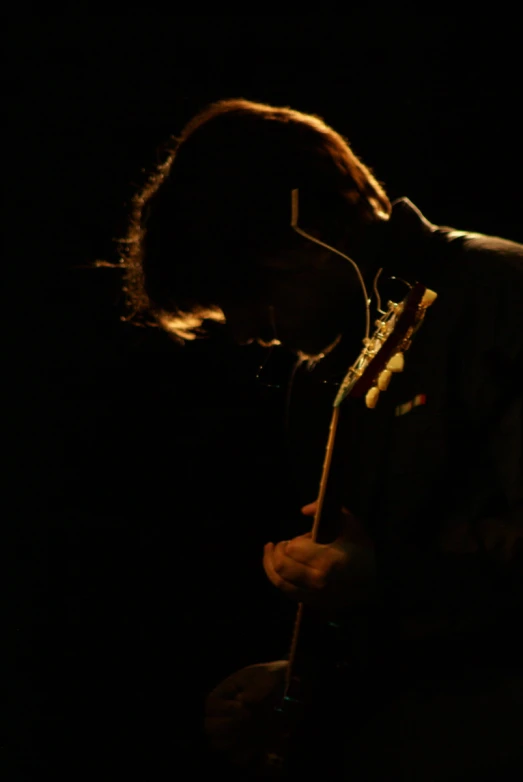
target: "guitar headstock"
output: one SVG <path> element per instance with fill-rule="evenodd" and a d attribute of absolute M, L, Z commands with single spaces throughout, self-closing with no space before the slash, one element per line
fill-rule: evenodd
<path fill-rule="evenodd" d="M 386 390 L 394 373 L 402 372 L 404 365 L 404 354 L 409 348 L 415 333 L 423 321 L 427 309 L 438 295 L 418 282 L 410 289 L 406 297 L 400 303 L 388 302 L 387 310 L 375 323 L 375 331 L 364 343 L 364 347 L 341 384 L 333 406 L 337 407 L 348 397 L 365 397 L 366 406 L 373 409 L 378 401 L 380 393 Z"/>

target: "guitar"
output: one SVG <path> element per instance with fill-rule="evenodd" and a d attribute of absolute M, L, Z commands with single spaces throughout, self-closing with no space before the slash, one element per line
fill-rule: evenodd
<path fill-rule="evenodd" d="M 342 408 L 352 400 L 364 398 L 367 408 L 374 409 L 378 403 L 381 394 L 385 392 L 394 374 L 403 370 L 404 357 L 436 294 L 419 283 L 410 286 L 406 298 L 399 303 L 389 302 L 386 311 L 382 311 L 372 335 L 364 341 L 363 349 L 343 379 L 334 400 L 311 538 L 318 543 L 330 543 L 340 535 L 341 510 L 337 495 L 332 467 L 336 460 L 336 436 Z M 270 747 L 266 752 L 260 776 L 281 779 L 290 779 L 311 771 L 314 753 L 305 751 L 315 741 L 313 732 L 304 729 L 316 698 L 318 686 L 325 686 L 324 670 L 327 665 L 333 668 L 341 664 L 342 649 L 341 624 L 318 616 L 313 610 L 300 603 L 297 610 L 288 659 L 283 696 L 276 709 L 274 734 L 270 739 Z"/>

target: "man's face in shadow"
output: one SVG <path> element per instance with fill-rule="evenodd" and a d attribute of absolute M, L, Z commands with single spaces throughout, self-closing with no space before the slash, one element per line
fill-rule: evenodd
<path fill-rule="evenodd" d="M 360 342 L 363 338 L 365 322 L 364 297 L 355 271 L 349 262 L 325 249 L 312 244 L 305 252 L 294 251 L 281 257 L 267 257 L 258 263 L 255 276 L 246 287 L 231 285 L 224 292 L 221 304 L 228 326 L 235 340 L 243 344 L 255 341 L 267 344 L 277 341 L 293 352 L 313 357 L 326 352 L 343 335 Z"/>

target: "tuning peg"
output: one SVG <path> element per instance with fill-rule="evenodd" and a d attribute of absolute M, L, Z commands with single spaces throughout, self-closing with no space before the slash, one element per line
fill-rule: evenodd
<path fill-rule="evenodd" d="M 421 300 L 420 305 L 423 307 L 427 307 L 431 305 L 437 297 L 438 294 L 430 289 L 427 288 Z"/>
<path fill-rule="evenodd" d="M 389 384 L 392 376 L 392 372 L 388 369 L 384 369 L 378 377 L 377 386 L 380 391 L 385 391 Z"/>
<path fill-rule="evenodd" d="M 403 372 L 404 366 L 404 358 L 403 353 L 399 352 L 392 356 L 386 365 L 386 369 L 393 373 Z"/>
<path fill-rule="evenodd" d="M 365 397 L 366 406 L 369 408 L 374 408 L 377 404 L 380 392 L 379 388 L 375 386 L 370 388 Z"/>

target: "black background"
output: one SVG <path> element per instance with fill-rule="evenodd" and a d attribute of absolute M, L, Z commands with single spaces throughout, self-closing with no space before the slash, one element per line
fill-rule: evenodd
<path fill-rule="evenodd" d="M 40 16 L 28 9 L 9 20 L 6 68 L 7 127 L 12 131 L 4 152 L 6 209 L 5 302 L 14 360 L 3 384 L 14 396 L 6 408 L 6 428 L 15 434 L 5 453 L 14 468 L 5 509 L 16 534 L 7 598 L 14 662 L 6 677 L 14 692 L 4 751 L 18 778 L 37 779 L 45 770 L 56 777 L 118 779 L 136 770 L 145 775 L 171 774 L 189 761 L 196 772 L 202 762 L 199 732 L 202 696 L 219 678 L 241 665 L 277 657 L 284 652 L 290 609 L 266 586 L 259 562 L 264 541 L 287 537 L 303 496 L 292 487 L 282 445 L 282 393 L 254 382 L 260 354 L 219 341 L 178 347 L 164 335 L 123 323 L 118 271 L 88 268 L 94 260 L 118 261 L 116 239 L 123 235 L 130 198 L 156 160 L 158 146 L 210 100 L 240 96 L 319 114 L 345 136 L 394 197 L 406 195 L 434 222 L 522 240 L 520 76 L 515 20 L 509 18 L 367 13 L 319 16 L 176 16 L 133 11 L 121 16 L 91 15 L 79 5 L 74 12 Z"/>

